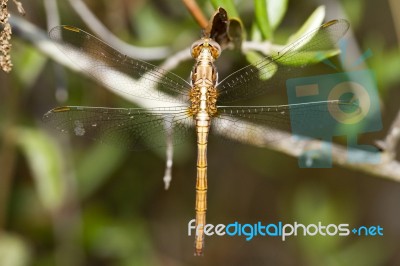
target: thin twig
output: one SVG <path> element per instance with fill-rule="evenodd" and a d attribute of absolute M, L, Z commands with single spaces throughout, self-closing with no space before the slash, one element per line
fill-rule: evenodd
<path fill-rule="evenodd" d="M 269 55 L 275 52 L 281 51 L 285 46 L 284 45 L 280 45 L 274 44 L 269 41 L 258 42 L 254 41 L 243 41 L 242 44 L 242 50 L 245 54 L 248 51 L 256 51 L 260 52 L 265 55 Z"/>
<path fill-rule="evenodd" d="M 321 142 L 316 140 L 309 140 L 295 139 L 291 138 L 289 133 L 276 130 L 274 134 L 262 134 L 261 132 L 273 131 L 273 129 L 263 126 L 255 125 L 251 125 L 255 132 L 259 132 L 259 135 L 252 135 L 252 138 L 240 139 L 237 137 L 246 136 L 248 132 L 243 132 L 234 136 L 236 141 L 243 142 L 254 145 L 269 148 L 286 154 L 294 157 L 298 157 L 305 152 L 307 147 L 313 146 L 320 147 Z M 380 163 L 375 165 L 369 164 L 365 164 L 353 163 L 347 160 L 345 156 L 348 148 L 336 144 L 332 144 L 332 156 L 333 162 L 343 167 L 355 170 L 373 175 L 395 181 L 400 182 L 400 164 L 386 155 L 388 154 L 382 153 Z M 65 56 L 53 46 L 50 40 L 41 32 L 32 25 L 25 21 L 23 22 L 19 19 L 14 19 L 10 22 L 23 33 L 23 37 L 32 42 L 44 53 L 58 62 L 77 71 L 84 75 L 88 76 L 87 72 L 83 72 L 78 67 L 70 62 L 65 60 Z M 130 101 L 137 103 L 140 107 L 147 108 L 154 107 L 154 101 L 150 101 L 145 99 L 134 97 L 112 90 L 114 92 Z M 227 130 L 233 126 L 221 127 L 215 132 L 223 136 L 232 137 Z M 267 137 L 274 135 L 275 140 L 278 133 L 283 141 L 273 141 Z M 359 153 L 363 157 L 368 158 L 371 154 L 368 152 L 360 150 Z M 169 58 L 170 62 L 177 61 L 180 59 Z M 172 66 L 175 64 L 165 64 L 162 66 Z M 182 53 L 176 53 L 177 57 L 182 56 Z M 130 82 L 134 83 L 139 81 L 132 79 Z M 169 99 L 170 95 L 165 95 L 165 99 Z M 165 106 L 171 106 L 168 102 Z M 123 78 L 131 79 L 129 76 Z M 162 94 L 162 92 L 157 93 Z"/>
<path fill-rule="evenodd" d="M 169 48 L 165 47 L 159 47 L 145 48 L 134 46 L 122 41 L 109 31 L 96 17 L 85 4 L 82 0 L 69 0 L 69 2 L 75 11 L 92 31 L 105 40 L 112 46 L 117 49 L 121 52 L 127 55 L 138 59 L 149 60 L 154 60 L 165 59 L 169 54 Z"/>
<path fill-rule="evenodd" d="M 45 12 L 47 20 L 47 29 L 50 30 L 55 25 L 59 25 L 60 23 L 60 18 L 57 5 L 57 1 L 55 0 L 44 0 L 44 4 Z"/>
<path fill-rule="evenodd" d="M 9 20 L 18 35 L 31 42 L 44 54 L 48 56 L 57 62 L 69 68 L 90 78 L 93 78 L 88 73 L 83 71 L 80 67 L 62 53 L 48 37 L 46 33 L 29 22 L 23 19 L 13 17 Z M 129 94 L 114 90 L 106 86 L 104 87 L 129 101 L 133 102 L 141 106 L 149 108 L 154 106 L 155 102 L 160 107 L 167 107 L 176 106 L 172 103 L 177 101 L 171 96 L 157 91 L 158 94 L 162 95 L 166 102 L 161 103 L 161 102 L 143 98 L 136 97 Z M 189 57 L 188 48 L 177 53 L 175 58 L 174 56 L 168 58 L 163 66 L 168 67 L 174 67 L 182 60 Z M 136 80 L 126 74 L 120 73 L 119 76 L 124 78 L 132 84 L 141 84 L 141 82 L 145 82 L 145 80 Z M 107 78 L 109 77 L 104 76 L 98 78 L 102 84 L 106 84 Z M 153 88 L 146 86 L 146 89 L 156 91 L 156 88 Z M 91 60 L 87 57 L 83 57 L 82 60 Z M 91 63 L 95 65 L 95 62 Z M 101 80 L 102 77 L 104 81 Z"/>
<path fill-rule="evenodd" d="M 65 102 L 68 98 L 68 91 L 66 87 L 66 80 L 64 68 L 63 68 L 58 64 L 54 64 L 53 67 L 56 82 L 55 97 L 59 103 Z M 47 29 L 49 32 L 52 27 L 60 24 L 60 18 L 59 14 L 56 0 L 44 0 L 44 4 L 45 12 L 47 19 Z"/>
<path fill-rule="evenodd" d="M 189 51 L 189 47 L 187 47 L 187 48 L 177 52 L 166 59 L 159 67 L 161 68 L 169 71 L 175 68 L 182 62 L 188 60 L 192 58 Z"/>
<path fill-rule="evenodd" d="M 18 12 L 22 15 L 25 16 L 26 13 L 22 5 L 19 1 L 15 0 L 13 0 L 14 3 L 17 7 Z"/>
<path fill-rule="evenodd" d="M 400 163 L 394 160 L 385 153 L 373 153 L 361 150 L 352 150 L 355 152 L 362 158 L 380 157 L 378 164 L 358 163 L 353 163 L 346 158 L 349 151 L 349 147 L 323 142 L 319 140 L 306 140 L 292 137 L 290 133 L 277 130 L 257 125 L 250 125 L 254 128 L 253 133 L 251 138 L 239 139 L 235 138 L 234 140 L 260 147 L 265 147 L 297 158 L 304 154 L 305 151 L 310 150 L 319 150 L 324 145 L 331 145 L 332 149 L 332 157 L 333 163 L 342 167 L 355 170 L 379 177 L 395 181 L 400 182 Z M 219 134 L 230 137 L 229 130 L 230 128 L 234 127 L 234 122 L 228 121 L 223 121 L 227 124 L 223 127 L 220 127 Z M 245 136 L 249 133 L 244 131 L 242 132 L 236 131 L 235 137 Z M 269 137 L 277 135 L 280 135 L 279 140 L 275 141 Z M 240 128 L 249 128 L 249 124 Z M 262 132 L 269 132 L 272 134 L 265 134 Z M 224 128 L 226 132 L 222 131 Z"/>
<path fill-rule="evenodd" d="M 203 29 L 207 28 L 208 24 L 208 20 L 203 13 L 195 0 L 182 0 L 182 1 L 188 10 L 192 15 L 202 29 Z"/>
<path fill-rule="evenodd" d="M 396 117 L 391 126 L 387 135 L 384 140 L 385 141 L 379 141 L 377 142 L 378 146 L 384 150 L 386 152 L 393 158 L 397 157 L 396 156 L 396 149 L 398 144 L 400 140 L 400 109 Z"/>

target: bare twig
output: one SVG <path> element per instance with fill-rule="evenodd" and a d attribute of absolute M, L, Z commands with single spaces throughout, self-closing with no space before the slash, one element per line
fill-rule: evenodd
<path fill-rule="evenodd" d="M 203 29 L 207 28 L 208 24 L 208 20 L 207 19 L 203 13 L 195 0 L 182 0 L 182 1 L 188 10 L 192 15 L 202 29 Z"/>
<path fill-rule="evenodd" d="M 19 1 L 15 0 L 13 0 L 14 3 L 17 7 L 18 12 L 22 15 L 24 16 L 26 13 L 22 5 Z"/>
<path fill-rule="evenodd" d="M 391 126 L 387 135 L 383 141 L 379 141 L 377 142 L 378 146 L 388 153 L 388 155 L 395 159 L 396 155 L 396 148 L 400 140 L 400 109 L 396 117 Z"/>
<path fill-rule="evenodd" d="M 148 60 L 152 60 L 165 59 L 169 54 L 169 48 L 165 47 L 161 47 L 145 48 L 137 47 L 126 43 L 122 41 L 109 31 L 95 16 L 85 4 L 82 0 L 69 0 L 69 2 L 75 11 L 92 31 L 105 40 L 112 46 L 117 49 L 121 52 L 131 57 L 139 59 Z"/>
<path fill-rule="evenodd" d="M 65 102 L 68 98 L 68 91 L 66 87 L 66 81 L 64 69 L 58 63 L 53 65 L 54 74 L 56 77 L 56 83 L 55 96 L 58 102 Z M 46 11 L 45 13 L 47 17 L 47 28 L 48 32 L 54 25 L 60 25 L 60 18 L 59 14 L 56 0 L 44 0 L 44 6 Z"/>
<path fill-rule="evenodd" d="M 187 48 L 177 52 L 166 59 L 159 67 L 164 69 L 166 70 L 170 70 L 175 68 L 182 62 L 188 60 L 192 58 L 189 51 L 189 47 L 187 47 Z"/>
<path fill-rule="evenodd" d="M 57 5 L 57 1 L 55 0 L 44 0 L 44 7 L 46 12 L 45 12 L 47 19 L 47 29 L 50 30 L 55 25 L 59 25 L 60 23 L 60 18 Z"/>
<path fill-rule="evenodd" d="M 245 131 L 232 137 L 227 130 L 233 126 L 228 125 L 224 127 L 220 127 L 217 133 L 221 135 L 233 138 L 237 141 L 268 148 L 296 157 L 300 156 L 307 148 L 315 146 L 320 148 L 321 142 L 316 140 L 311 141 L 291 138 L 289 133 L 275 130 L 275 133 L 266 135 L 260 132 L 274 131 L 273 129 L 257 125 L 251 125 L 250 127 L 255 128 L 254 132 L 259 132 L 259 135 L 252 135 L 252 138 L 237 138 L 248 135 Z M 332 156 L 333 162 L 343 167 L 348 168 L 395 181 L 400 182 L 400 166 L 399 162 L 393 160 L 384 153 L 382 153 L 380 163 L 375 165 L 354 163 L 348 161 L 344 155 L 347 151 L 347 147 L 340 146 L 332 143 Z M 32 42 L 45 54 L 62 64 L 73 69 L 82 74 L 89 75 L 83 72 L 70 62 L 67 62 L 63 54 L 55 48 L 45 34 L 26 22 L 19 19 L 20 20 L 12 20 L 13 26 L 17 27 L 23 34 L 25 38 Z M 154 101 L 150 101 L 145 99 L 134 97 L 130 97 L 129 95 L 112 90 L 113 92 L 118 94 L 130 101 L 134 102 L 145 108 L 154 107 Z M 182 56 L 182 52 L 176 54 L 177 58 L 171 57 L 166 61 L 174 62 L 179 61 Z M 279 139 L 283 139 L 285 141 L 274 141 L 268 137 L 277 134 L 281 135 Z M 368 152 L 360 150 L 359 152 L 363 157 L 367 158 L 372 155 Z M 163 66 L 168 70 L 176 64 L 166 62 Z M 141 82 L 133 79 L 129 82 Z M 165 99 L 169 99 L 170 95 L 165 95 Z M 165 106 L 171 106 L 167 102 Z M 129 76 L 123 78 L 131 79 Z M 248 126 L 242 128 L 249 128 Z"/>
<path fill-rule="evenodd" d="M 348 160 L 346 155 L 349 151 L 349 148 L 340 145 L 328 143 L 317 140 L 305 140 L 291 137 L 290 133 L 271 129 L 267 127 L 263 127 L 256 125 L 251 125 L 255 130 L 251 138 L 239 139 L 234 139 L 234 140 L 260 147 L 265 147 L 294 157 L 298 157 L 308 150 L 319 150 L 323 144 L 332 145 L 332 159 L 335 164 L 345 168 L 347 168 L 355 170 L 379 177 L 395 181 L 400 182 L 400 163 L 392 159 L 385 153 L 374 153 L 361 150 L 353 150 L 353 152 L 357 152 L 358 155 L 364 158 L 368 158 L 376 156 L 380 156 L 379 163 L 375 164 L 359 163 L 353 163 Z M 229 129 L 234 126 L 234 122 L 225 121 L 227 125 L 223 127 L 226 131 L 226 132 L 220 130 L 218 133 L 225 136 L 230 136 Z M 280 136 L 279 141 L 274 141 L 268 136 L 275 136 L 279 134 Z M 236 136 L 244 136 L 248 135 L 246 131 L 234 135 Z M 262 132 L 270 132 L 273 134 L 262 134 Z M 250 126 L 244 126 L 241 128 L 247 128 Z"/>
<path fill-rule="evenodd" d="M 258 51 L 264 54 L 265 55 L 269 55 L 274 51 L 280 51 L 285 47 L 284 45 L 280 45 L 274 44 L 269 41 L 258 42 L 254 41 L 243 41 L 242 44 L 242 50 L 244 53 L 251 50 L 252 51 Z"/>

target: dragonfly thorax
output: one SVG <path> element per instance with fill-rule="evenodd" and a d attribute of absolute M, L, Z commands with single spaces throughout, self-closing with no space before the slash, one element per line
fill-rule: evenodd
<path fill-rule="evenodd" d="M 190 91 L 190 96 L 191 106 L 189 111 L 192 116 L 197 119 L 208 115 L 210 117 L 215 115 L 217 110 L 216 105 L 217 92 L 215 87 L 217 80 L 217 72 L 214 63 L 215 59 L 220 55 L 220 46 L 214 41 L 208 38 L 204 38 L 192 44 L 192 55 L 196 60 L 193 70 L 191 74 L 192 88 Z"/>

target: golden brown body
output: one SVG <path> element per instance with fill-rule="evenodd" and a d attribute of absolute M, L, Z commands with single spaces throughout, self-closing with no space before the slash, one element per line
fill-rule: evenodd
<path fill-rule="evenodd" d="M 220 49 L 219 45 L 210 39 L 205 38 L 197 42 L 192 47 L 192 56 L 197 60 L 192 73 L 192 88 L 190 92 L 191 106 L 189 110 L 190 114 L 194 117 L 196 126 L 198 151 L 196 189 L 196 201 L 195 205 L 196 215 L 196 229 L 195 244 L 195 255 L 202 255 L 204 244 L 204 233 L 203 228 L 206 223 L 207 197 L 207 142 L 209 130 L 211 123 L 211 119 L 216 113 L 216 103 L 217 93 L 216 89 L 217 75 L 213 61 L 220 55 Z"/>

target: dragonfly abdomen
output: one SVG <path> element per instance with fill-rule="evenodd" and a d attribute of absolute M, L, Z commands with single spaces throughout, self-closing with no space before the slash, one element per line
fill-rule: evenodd
<path fill-rule="evenodd" d="M 196 191 L 196 200 L 195 204 L 196 218 L 196 226 L 195 249 L 195 255 L 202 255 L 203 251 L 204 243 L 204 227 L 206 224 L 207 196 L 207 148 L 208 136 L 210 125 L 210 120 L 207 114 L 203 117 L 201 116 L 205 113 L 201 113 L 196 116 L 197 145 L 198 149 L 197 164 Z"/>
<path fill-rule="evenodd" d="M 196 126 L 198 151 L 197 166 L 196 191 L 196 200 L 195 204 L 196 220 L 195 255 L 202 255 L 204 244 L 204 227 L 206 223 L 207 197 L 207 141 L 212 117 L 216 115 L 217 111 L 216 103 L 217 99 L 217 92 L 215 87 L 217 80 L 217 72 L 213 62 L 220 55 L 220 48 L 218 44 L 210 39 L 206 38 L 195 43 L 192 47 L 192 55 L 197 60 L 192 72 L 192 88 L 190 92 L 191 107 L 189 109 L 190 114 L 194 117 Z"/>

